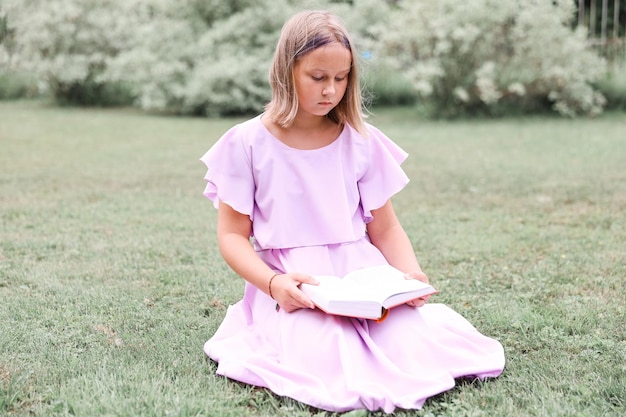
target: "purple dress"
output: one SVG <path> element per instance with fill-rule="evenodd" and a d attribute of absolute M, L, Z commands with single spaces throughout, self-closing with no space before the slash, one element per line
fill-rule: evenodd
<path fill-rule="evenodd" d="M 218 330 L 204 346 L 205 353 L 218 363 L 217 373 L 241 382 L 269 388 L 275 393 L 329 411 L 360 409 L 392 411 L 396 408 L 419 409 L 427 398 L 452 388 L 459 376 L 496 377 L 503 371 L 505 361 L 502 344 L 479 333 L 468 321 L 445 305 L 430 303 L 418 309 L 406 306 L 395 307 L 383 322 L 332 316 L 319 311 L 305 309 L 290 313 L 275 310 L 276 302 L 252 285 L 246 283 L 243 299 L 230 307 Z M 343 275 L 355 269 L 387 263 L 382 254 L 368 239 L 365 226 L 372 218 L 371 211 L 379 208 L 409 182 L 400 165 L 408 155 L 377 129 L 368 125 L 369 135 L 365 138 L 348 125 L 332 144 L 313 150 L 300 150 L 289 147 L 272 135 L 257 116 L 230 129 L 201 159 L 207 167 L 205 196 L 217 204 L 220 199 L 237 211 L 250 216 L 253 225 L 251 240 L 259 256 L 276 272 Z"/>

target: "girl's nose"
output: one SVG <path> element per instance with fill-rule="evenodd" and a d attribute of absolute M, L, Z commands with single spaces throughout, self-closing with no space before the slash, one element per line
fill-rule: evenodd
<path fill-rule="evenodd" d="M 331 82 L 325 86 L 322 93 L 325 96 L 333 95 L 335 91 L 334 83 L 332 82 Z"/>

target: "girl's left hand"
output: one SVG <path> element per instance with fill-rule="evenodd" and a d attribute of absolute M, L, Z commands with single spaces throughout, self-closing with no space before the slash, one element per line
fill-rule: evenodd
<path fill-rule="evenodd" d="M 416 271 L 405 275 L 405 279 L 416 279 L 426 283 L 430 283 L 428 277 L 421 271 Z M 431 295 L 426 296 L 422 297 L 406 302 L 407 305 L 418 308 L 426 304 Z"/>

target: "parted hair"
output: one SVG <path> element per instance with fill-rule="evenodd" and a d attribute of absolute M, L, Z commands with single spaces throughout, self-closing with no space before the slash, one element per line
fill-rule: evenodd
<path fill-rule="evenodd" d="M 294 68 L 299 59 L 315 49 L 337 42 L 343 45 L 351 52 L 352 60 L 351 69 L 348 75 L 347 89 L 341 101 L 329 113 L 327 117 L 339 124 L 349 124 L 359 132 L 365 134 L 363 107 L 357 61 L 357 54 L 348 32 L 339 18 L 328 11 L 303 11 L 293 16 L 284 24 L 276 47 L 272 64 L 269 74 L 269 80 L 272 91 L 271 101 L 265 106 L 266 115 L 277 124 L 283 127 L 289 127 L 295 118 L 299 106 L 295 84 Z"/>

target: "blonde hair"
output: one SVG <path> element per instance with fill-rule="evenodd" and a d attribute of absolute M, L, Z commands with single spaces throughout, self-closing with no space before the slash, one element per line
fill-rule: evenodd
<path fill-rule="evenodd" d="M 345 94 L 337 106 L 330 111 L 327 117 L 339 124 L 347 123 L 361 133 L 365 134 L 363 107 L 357 62 L 358 56 L 348 33 L 340 19 L 336 16 L 326 11 L 304 11 L 295 15 L 284 24 L 276 47 L 272 65 L 270 69 L 269 80 L 272 91 L 272 99 L 265 107 L 266 115 L 277 124 L 283 127 L 289 127 L 295 118 L 299 106 L 295 85 L 294 67 L 297 61 L 308 53 L 320 47 L 336 42 L 342 44 L 351 52 L 352 62 Z"/>

